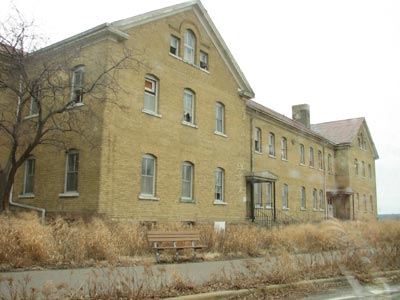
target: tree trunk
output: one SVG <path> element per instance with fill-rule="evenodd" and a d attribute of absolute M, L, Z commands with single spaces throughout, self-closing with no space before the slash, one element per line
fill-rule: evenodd
<path fill-rule="evenodd" d="M 1 207 L 1 211 L 5 212 L 9 212 L 9 206 L 10 208 L 9 201 L 11 190 L 13 185 L 16 172 L 16 169 L 13 168 L 8 174 L 8 177 L 6 172 L 0 174 L 0 193 Z"/>

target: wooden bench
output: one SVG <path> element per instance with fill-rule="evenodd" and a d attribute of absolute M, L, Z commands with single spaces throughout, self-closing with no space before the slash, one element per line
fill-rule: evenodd
<path fill-rule="evenodd" d="M 207 247 L 204 245 L 196 245 L 195 242 L 199 242 L 200 238 L 199 232 L 185 231 L 169 232 L 149 231 L 147 234 L 147 239 L 152 245 L 152 249 L 154 250 L 158 264 L 160 261 L 160 252 L 164 250 L 175 250 L 175 254 L 177 262 L 179 259 L 179 250 L 189 249 L 193 249 L 194 253 L 194 259 L 197 255 L 197 251 Z"/>

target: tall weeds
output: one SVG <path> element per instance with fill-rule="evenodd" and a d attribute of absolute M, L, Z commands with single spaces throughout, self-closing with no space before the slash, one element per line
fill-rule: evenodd
<path fill-rule="evenodd" d="M 51 224 L 44 226 L 36 215 L 27 213 L 14 216 L 0 215 L 0 269 L 29 268 L 33 266 L 81 266 L 98 263 L 104 261 L 111 264 L 125 263 L 127 257 L 154 259 L 146 238 L 147 228 L 137 223 L 124 221 L 116 221 L 100 218 L 93 218 L 87 222 L 82 221 L 68 222 L 61 218 L 55 219 Z M 224 232 L 218 232 L 210 225 L 197 225 L 195 229 L 200 231 L 202 244 L 208 245 L 204 257 L 248 257 L 303 253 L 318 253 L 326 251 L 347 251 L 347 257 L 355 256 L 348 262 L 364 264 L 367 260 L 373 265 L 383 268 L 394 268 L 400 266 L 400 221 L 343 222 L 331 220 L 318 224 L 306 224 L 274 229 L 268 229 L 251 225 L 228 225 Z M 158 224 L 153 229 L 163 231 L 180 230 L 194 230 L 179 223 Z"/>

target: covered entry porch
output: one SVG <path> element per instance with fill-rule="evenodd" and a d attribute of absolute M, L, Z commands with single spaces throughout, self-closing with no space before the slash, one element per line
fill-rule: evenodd
<path fill-rule="evenodd" d="M 342 220 L 354 220 L 354 199 L 353 195 L 354 193 L 351 188 L 341 189 L 327 190 L 327 218 L 336 218 Z"/>
<path fill-rule="evenodd" d="M 258 172 L 250 172 L 245 175 L 246 181 L 246 186 L 247 196 L 250 200 L 247 206 L 247 218 L 253 222 L 277 222 L 276 196 L 276 192 L 275 183 L 280 179 L 277 175 L 269 171 L 260 171 Z"/>

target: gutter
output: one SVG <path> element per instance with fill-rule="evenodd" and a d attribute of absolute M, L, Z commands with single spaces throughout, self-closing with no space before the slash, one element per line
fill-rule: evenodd
<path fill-rule="evenodd" d="M 41 219 L 42 225 L 45 225 L 45 217 L 46 211 L 44 208 L 40 208 L 24 204 L 15 202 L 12 200 L 13 192 L 13 186 L 12 186 L 10 194 L 9 201 L 10 205 L 27 209 L 34 210 L 41 212 Z"/>

